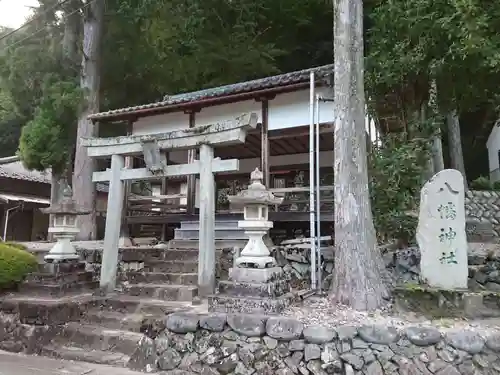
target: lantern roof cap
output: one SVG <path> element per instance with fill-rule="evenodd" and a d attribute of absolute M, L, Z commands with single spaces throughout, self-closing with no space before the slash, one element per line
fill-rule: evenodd
<path fill-rule="evenodd" d="M 76 204 L 73 198 L 72 190 L 67 181 L 64 181 L 62 188 L 62 198 L 56 203 L 47 208 L 41 210 L 44 214 L 67 215 L 75 215 L 73 216 L 82 215 L 86 215 L 92 212 L 83 208 Z"/>
<path fill-rule="evenodd" d="M 229 196 L 228 199 L 231 203 L 238 204 L 250 205 L 254 204 L 259 205 L 277 205 L 282 204 L 283 198 L 275 197 L 271 191 L 267 190 L 266 186 L 262 183 L 263 177 L 263 173 L 257 168 L 250 174 L 250 184 L 246 190 L 240 191 L 237 195 L 233 196 Z"/>

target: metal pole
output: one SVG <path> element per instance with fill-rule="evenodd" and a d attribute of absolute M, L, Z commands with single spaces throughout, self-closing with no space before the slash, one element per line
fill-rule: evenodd
<path fill-rule="evenodd" d="M 8 240 L 6 238 L 8 226 L 9 215 L 10 211 L 12 211 L 20 207 L 20 205 L 13 207 L 6 210 L 5 215 L 5 219 L 3 235 L 3 241 L 4 241 Z"/>
<path fill-rule="evenodd" d="M 314 171 L 314 133 L 315 111 L 314 100 L 315 102 L 315 76 L 313 70 L 310 73 L 310 118 L 309 141 L 309 182 L 310 202 L 309 206 L 310 214 L 310 238 L 311 254 L 310 252 L 311 260 L 311 289 L 316 290 L 316 253 L 315 228 L 315 193 L 314 184 L 315 180 Z"/>
<path fill-rule="evenodd" d="M 320 294 L 322 290 L 322 268 L 321 245 L 321 231 L 320 224 L 321 226 L 320 197 L 321 199 L 320 190 L 320 146 L 319 148 L 320 140 L 320 97 L 317 93 L 316 98 L 316 111 L 316 122 L 315 127 L 316 135 L 315 140 L 316 138 L 316 161 L 315 159 L 316 165 L 316 224 L 317 246 L 317 287 Z"/>

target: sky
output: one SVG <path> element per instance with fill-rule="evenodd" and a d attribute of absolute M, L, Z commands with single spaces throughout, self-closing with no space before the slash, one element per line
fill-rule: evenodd
<path fill-rule="evenodd" d="M 13 28 L 16 28 L 20 26 L 25 22 L 26 18 L 30 13 L 30 6 L 34 6 L 38 5 L 38 1 L 34 0 L 0 0 L 0 25 Z"/>

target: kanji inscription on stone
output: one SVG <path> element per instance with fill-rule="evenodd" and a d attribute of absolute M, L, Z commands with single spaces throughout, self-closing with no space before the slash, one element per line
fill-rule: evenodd
<path fill-rule="evenodd" d="M 430 286 L 447 289 L 456 289 L 467 288 L 468 270 L 467 244 L 465 226 L 464 187 L 463 178 L 459 170 L 447 169 L 438 173 L 429 180 L 421 190 L 419 220 L 417 231 L 417 240 L 421 254 L 421 279 Z"/>

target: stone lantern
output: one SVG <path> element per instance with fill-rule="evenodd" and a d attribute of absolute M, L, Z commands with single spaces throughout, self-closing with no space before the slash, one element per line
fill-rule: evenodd
<path fill-rule="evenodd" d="M 293 296 L 290 292 L 290 285 L 281 267 L 277 265 L 275 258 L 271 257 L 270 252 L 263 238 L 273 226 L 272 222 L 268 220 L 268 209 L 270 205 L 280 205 L 283 199 L 275 197 L 262 183 L 263 174 L 257 169 L 251 173 L 251 183 L 247 189 L 234 196 L 227 197 L 233 203 L 244 206 L 244 220 L 238 221 L 238 227 L 243 229 L 248 237 L 248 242 L 241 253 L 234 262 L 234 267 L 229 269 L 229 280 L 219 280 L 216 294 L 208 297 L 209 312 L 257 314 L 262 315 L 279 314 L 293 301 Z"/>
<path fill-rule="evenodd" d="M 66 183 L 62 193 L 63 197 L 58 203 L 42 210 L 43 213 L 51 215 L 51 220 L 48 231 L 53 234 L 57 242 L 44 258 L 47 263 L 55 263 L 73 261 L 79 260 L 79 256 L 71 242 L 81 230 L 77 226 L 77 216 L 82 215 L 87 215 L 91 211 L 83 210 L 77 206 L 72 197 L 72 191 L 69 185 Z"/>
<path fill-rule="evenodd" d="M 238 227 L 244 230 L 249 239 L 248 242 L 235 262 L 235 267 L 264 268 L 268 268 L 276 266 L 276 260 L 270 256 L 270 252 L 263 238 L 273 226 L 273 222 L 268 220 L 269 206 L 281 204 L 283 198 L 277 198 L 262 184 L 263 174 L 257 167 L 251 174 L 251 182 L 247 189 L 242 191 L 235 196 L 228 197 L 231 203 L 239 205 L 244 207 L 244 220 L 238 222 Z"/>

